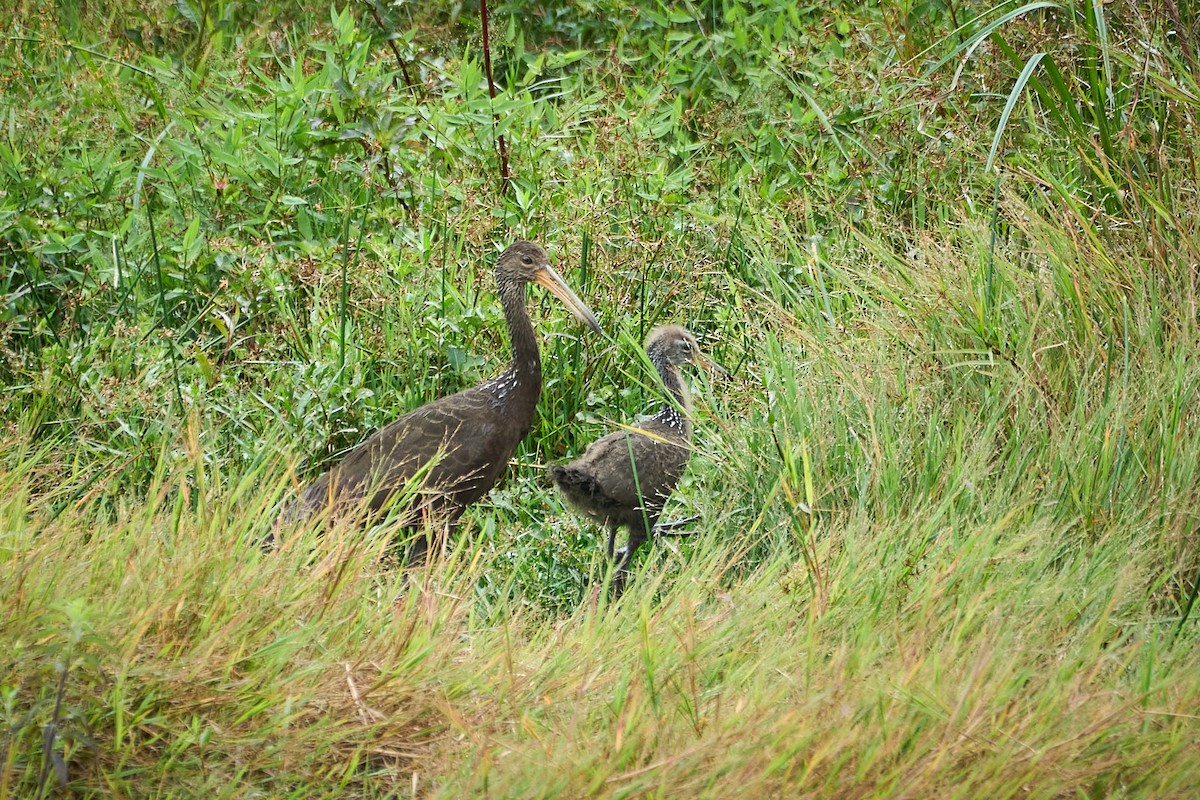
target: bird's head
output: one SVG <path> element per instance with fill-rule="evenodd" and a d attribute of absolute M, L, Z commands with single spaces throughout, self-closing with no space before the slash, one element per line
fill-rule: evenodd
<path fill-rule="evenodd" d="M 678 366 L 689 363 L 698 363 L 710 370 L 723 374 L 727 374 L 724 369 L 707 357 L 701 350 L 695 337 L 685 328 L 675 325 L 666 325 L 655 328 L 648 336 L 645 345 L 646 352 L 654 364 L 660 362 L 673 366 Z"/>
<path fill-rule="evenodd" d="M 578 319 L 599 334 L 601 330 L 593 312 L 586 305 L 568 286 L 552 267 L 546 251 L 537 243 L 526 241 L 518 241 L 507 248 L 500 256 L 496 265 L 496 276 L 498 285 L 535 283 L 541 285 L 561 300 Z"/>

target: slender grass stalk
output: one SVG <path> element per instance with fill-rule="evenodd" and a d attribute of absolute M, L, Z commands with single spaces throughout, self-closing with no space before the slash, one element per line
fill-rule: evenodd
<path fill-rule="evenodd" d="M 149 202 L 146 207 L 146 212 L 154 262 L 158 293 L 159 313 L 158 324 L 161 330 L 166 336 L 164 344 L 167 350 L 171 364 L 172 383 L 175 391 L 176 413 L 182 418 L 185 412 L 178 361 L 175 347 L 174 332 L 170 326 L 169 312 L 167 304 L 165 284 L 153 213 Z"/>
<path fill-rule="evenodd" d="M 489 19 L 487 0 L 480 0 L 480 15 L 482 31 L 482 40 L 485 71 L 490 99 L 494 105 L 496 95 L 496 89 L 492 70 Z M 500 169 L 500 191 L 501 197 L 507 195 L 509 183 L 509 161 L 507 144 L 504 134 L 497 132 L 499 116 L 493 108 L 492 121 L 492 130 L 496 145 Z"/>
<path fill-rule="evenodd" d="M 361 222 L 353 247 L 350 242 L 350 228 L 353 205 L 347 196 L 344 208 L 340 245 L 342 249 L 342 259 L 339 286 L 339 304 L 338 365 L 337 369 L 339 376 L 343 373 L 346 361 L 346 343 L 349 320 L 348 296 L 349 292 L 349 269 L 352 259 L 356 262 L 363 229 Z M 365 219 L 366 211 L 364 206 L 363 216 Z"/>

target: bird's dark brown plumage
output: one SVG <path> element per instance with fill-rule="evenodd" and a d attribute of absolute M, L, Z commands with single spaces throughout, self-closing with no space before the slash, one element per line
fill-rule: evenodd
<path fill-rule="evenodd" d="M 570 506 L 610 529 L 607 550 L 610 558 L 619 556 L 613 589 L 619 594 L 627 578 L 630 561 L 654 528 L 664 506 L 686 468 L 691 452 L 690 402 L 678 369 L 680 365 L 697 360 L 711 364 L 701 353 L 694 337 L 682 327 L 670 325 L 657 328 L 650 333 L 645 346 L 648 357 L 674 401 L 666 403 L 659 412 L 633 429 L 613 432 L 592 443 L 580 458 L 568 464 L 551 466 L 550 474 Z M 614 542 L 617 530 L 623 526 L 629 529 L 628 543 L 621 553 L 614 554 Z"/>
<path fill-rule="evenodd" d="M 406 486 L 411 497 L 399 521 L 410 528 L 429 520 L 435 533 L 454 523 L 468 506 L 483 496 L 498 482 L 518 444 L 530 430 L 542 384 L 541 360 L 535 334 L 526 310 L 525 285 L 535 281 L 553 293 L 595 332 L 601 331 L 593 314 L 552 269 L 545 251 L 536 243 L 520 241 L 507 248 L 497 261 L 495 272 L 497 288 L 505 314 L 513 353 L 510 367 L 496 378 L 415 409 L 371 436 L 310 485 L 281 513 L 281 523 L 298 522 L 323 512 L 364 514 L 375 519 L 399 500 Z M 426 557 L 427 541 L 419 536 L 410 550 L 409 563 L 422 563 Z"/>

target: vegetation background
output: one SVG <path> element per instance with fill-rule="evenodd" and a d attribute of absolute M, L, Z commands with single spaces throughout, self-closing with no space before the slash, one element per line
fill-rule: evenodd
<path fill-rule="evenodd" d="M 492 2 L 488 49 L 498 92 L 489 96 L 479 9 L 474 4 L 211 0 L 17 3 L 3 12 L 0 45 L 0 797 L 491 797 L 1188 798 L 1200 783 L 1199 537 L 1200 9 L 1190 2 L 904 0 L 897 2 Z M 388 531 L 336 530 L 270 555 L 257 549 L 278 500 L 368 433 L 411 407 L 499 372 L 508 352 L 489 267 L 500 248 L 519 236 L 543 241 L 568 281 L 600 315 L 609 339 L 589 338 L 554 302 L 534 298 L 547 373 L 538 419 L 502 487 L 469 513 L 455 553 L 415 592 L 388 557 Z M 598 532 L 563 510 L 542 469 L 656 402 L 637 343 L 661 321 L 685 323 L 733 377 L 697 380 L 698 450 L 672 515 L 699 514 L 690 536 L 659 541 L 620 603 L 605 601 Z"/>

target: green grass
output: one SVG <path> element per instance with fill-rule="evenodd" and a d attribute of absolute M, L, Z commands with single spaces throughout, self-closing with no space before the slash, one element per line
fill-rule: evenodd
<path fill-rule="evenodd" d="M 1196 14 L 1189 5 L 961 3 L 794 9 L 786 4 L 500 4 L 490 8 L 497 99 L 488 98 L 475 9 L 440 3 L 382 6 L 219 0 L 54 10 L 25 5 L 0 20 L 0 577 L 0 797 L 883 797 L 1190 798 L 1200 780 L 1200 672 L 1197 645 L 1200 365 L 1195 268 L 1200 263 Z M 537 419 L 505 482 L 469 513 L 447 561 L 406 579 L 386 529 L 304 533 L 276 553 L 259 549 L 280 500 L 351 445 L 406 410 L 500 371 L 507 348 L 490 270 L 498 250 L 518 236 L 543 241 L 563 276 L 599 314 L 607 337 L 589 337 L 551 298 L 531 292 L 547 373 Z M 657 402 L 639 342 L 660 322 L 685 323 L 731 378 L 694 376 L 698 449 L 668 517 L 701 516 L 688 535 L 657 540 L 619 604 L 606 600 L 601 532 L 564 508 L 543 469 Z M 502 194 L 495 136 L 505 134 L 513 179 Z"/>

